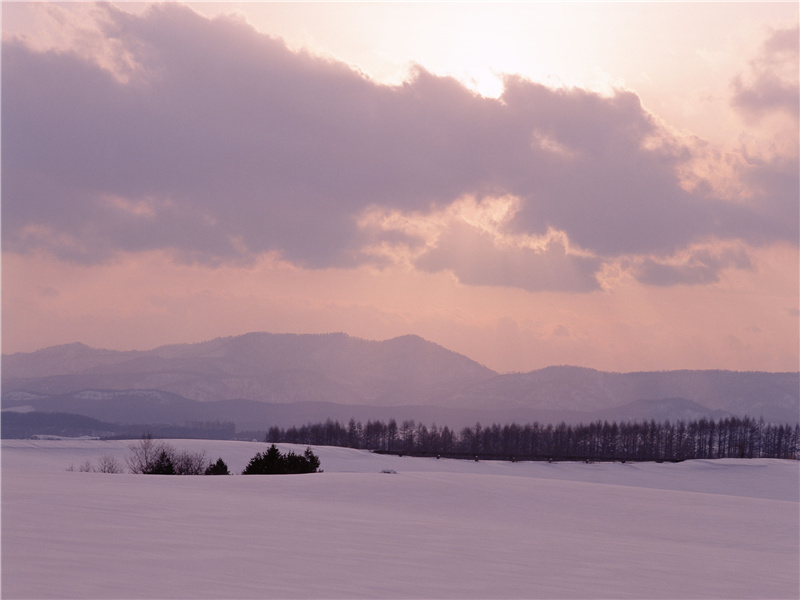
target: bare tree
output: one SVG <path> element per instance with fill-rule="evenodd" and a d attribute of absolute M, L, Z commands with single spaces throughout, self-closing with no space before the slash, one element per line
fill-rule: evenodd
<path fill-rule="evenodd" d="M 172 460 L 174 466 L 175 474 L 180 475 L 203 475 L 208 465 L 208 461 L 204 450 L 194 452 L 186 451 L 178 453 L 174 453 Z"/>
<path fill-rule="evenodd" d="M 135 443 L 129 445 L 130 452 L 126 460 L 129 470 L 135 474 L 147 474 L 152 472 L 163 452 L 167 451 L 168 447 L 164 442 L 153 439 L 151 434 L 144 434 L 142 438 Z"/>
<path fill-rule="evenodd" d="M 122 467 L 115 456 L 108 454 L 104 454 L 99 458 L 96 470 L 102 473 L 107 473 L 118 474 L 123 472 Z"/>

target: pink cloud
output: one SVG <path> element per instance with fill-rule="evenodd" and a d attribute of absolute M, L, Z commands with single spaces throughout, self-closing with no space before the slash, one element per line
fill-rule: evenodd
<path fill-rule="evenodd" d="M 468 285 L 484 285 L 516 287 L 530 291 L 554 290 L 584 292 L 599 289 L 599 284 L 595 276 L 600 262 L 597 258 L 568 254 L 562 242 L 558 240 L 552 240 L 543 248 L 532 248 L 528 246 L 501 246 L 488 234 L 463 223 L 455 223 L 450 225 L 437 241 L 436 246 L 421 255 L 415 262 L 416 266 L 428 271 L 451 270 L 461 283 Z"/>
<path fill-rule="evenodd" d="M 749 81 L 745 82 L 741 76 L 733 81 L 734 95 L 732 99 L 733 106 L 743 113 L 749 120 L 758 121 L 770 112 L 780 111 L 796 119 L 800 110 L 800 91 L 798 87 L 798 70 L 800 70 L 800 28 L 796 27 L 774 31 L 762 46 L 761 53 L 751 64 Z"/>

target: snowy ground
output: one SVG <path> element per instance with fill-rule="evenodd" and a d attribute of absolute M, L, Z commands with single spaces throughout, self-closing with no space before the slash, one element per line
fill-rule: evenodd
<path fill-rule="evenodd" d="M 770 460 L 691 461 L 678 464 L 570 464 L 475 462 L 382 456 L 349 449 L 314 447 L 325 473 L 290 476 L 174 477 L 85 473 L 76 471 L 83 462 L 111 453 L 124 463 L 129 442 L 2 440 L 2 597 L 10 598 L 799 598 L 800 468 L 797 462 Z M 267 444 L 223 441 L 173 440 L 177 449 L 206 449 L 209 459 L 223 458 L 236 473 Z M 279 445 L 284 450 L 303 451 L 302 447 Z"/>

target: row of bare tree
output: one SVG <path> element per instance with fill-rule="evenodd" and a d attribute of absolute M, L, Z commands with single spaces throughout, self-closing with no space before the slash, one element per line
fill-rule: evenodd
<path fill-rule="evenodd" d="M 368 421 L 366 425 L 351 419 L 347 425 L 331 420 L 286 429 L 275 427 L 268 429 L 266 442 L 338 446 L 395 452 L 421 452 L 435 454 L 501 455 L 520 458 L 554 458 L 565 457 L 595 459 L 645 460 L 675 460 L 717 458 L 797 458 L 800 451 L 800 424 L 774 424 L 748 417 L 727 417 L 717 420 L 704 418 L 689 421 L 597 422 L 579 425 L 534 423 L 522 425 L 514 424 L 466 427 L 457 432 L 447 427 L 428 426 L 410 419 L 399 424 L 393 419 L 386 423 L 382 421 Z"/>

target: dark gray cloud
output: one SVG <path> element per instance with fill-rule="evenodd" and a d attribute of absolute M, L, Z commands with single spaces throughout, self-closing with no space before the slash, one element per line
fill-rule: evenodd
<path fill-rule="evenodd" d="M 646 258 L 634 268 L 633 272 L 638 281 L 651 285 L 660 286 L 708 284 L 717 282 L 721 271 L 726 268 L 751 269 L 752 265 L 750 259 L 743 250 L 728 249 L 716 252 L 703 248 L 692 253 L 680 262 L 669 262 L 659 261 L 652 258 Z"/>
<path fill-rule="evenodd" d="M 43 248 L 67 259 L 98 263 L 118 252 L 170 248 L 188 260 L 211 262 L 246 261 L 265 251 L 277 251 L 286 259 L 308 267 L 346 266 L 373 259 L 360 251 L 374 237 L 358 225 L 358 216 L 369 207 L 413 211 L 439 210 L 465 195 L 514 194 L 522 205 L 508 225 L 510 234 L 540 235 L 551 229 L 565 231 L 570 241 L 598 258 L 575 257 L 552 245 L 546 252 L 486 250 L 483 260 L 468 261 L 469 250 L 446 236 L 419 264 L 431 270 L 450 268 L 465 282 L 518 286 L 527 289 L 594 290 L 601 260 L 623 255 L 670 254 L 710 236 L 764 243 L 779 239 L 796 240 L 796 223 L 788 227 L 784 209 L 790 205 L 792 165 L 768 164 L 751 176 L 768 193 L 784 195 L 759 206 L 737 204 L 683 191 L 676 171 L 690 151 L 674 143 L 647 144 L 662 133 L 633 93 L 620 92 L 610 98 L 581 90 L 558 90 L 510 76 L 501 100 L 479 97 L 451 78 L 435 76 L 420 68 L 401 86 L 381 86 L 340 63 L 288 50 L 285 44 L 234 20 L 201 18 L 186 7 L 166 3 L 136 17 L 107 6 L 106 33 L 130 53 L 137 65 L 124 80 L 73 53 L 35 52 L 19 41 L 4 41 L 2 59 L 3 245 L 6 250 L 25 252 Z"/>

